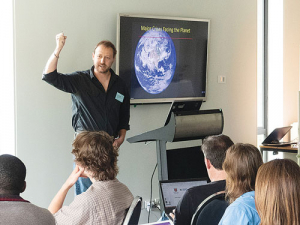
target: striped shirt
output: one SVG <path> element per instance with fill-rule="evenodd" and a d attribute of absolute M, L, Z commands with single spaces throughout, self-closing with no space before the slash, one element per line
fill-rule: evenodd
<path fill-rule="evenodd" d="M 106 181 L 98 181 L 93 183 L 87 191 L 81 194 L 76 196 L 73 202 L 68 206 L 64 206 L 56 213 L 54 215 L 57 224 L 69 225 L 74 224 L 97 225 L 115 225 L 122 224 L 126 214 L 126 211 L 130 206 L 133 200 L 133 196 L 127 187 L 116 179 L 112 180 Z"/>

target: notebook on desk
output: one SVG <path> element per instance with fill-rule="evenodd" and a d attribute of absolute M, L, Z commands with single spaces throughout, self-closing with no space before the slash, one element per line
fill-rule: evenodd
<path fill-rule="evenodd" d="M 176 207 L 178 203 L 186 191 L 188 189 L 195 186 L 203 185 L 207 184 L 207 178 L 199 178 L 197 179 L 192 179 L 172 180 L 165 180 L 159 181 L 163 204 L 166 215 L 171 219 L 169 215 Z"/>
<path fill-rule="evenodd" d="M 262 143 L 262 145 L 269 146 L 281 147 L 288 146 L 292 144 L 296 144 L 297 143 L 287 142 L 280 142 L 281 139 L 289 132 L 292 127 L 293 126 L 286 126 L 288 127 L 283 127 L 274 129 Z"/>

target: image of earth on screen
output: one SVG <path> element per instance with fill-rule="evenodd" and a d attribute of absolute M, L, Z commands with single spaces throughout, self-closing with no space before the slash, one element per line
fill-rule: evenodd
<path fill-rule="evenodd" d="M 119 63 L 119 74 L 125 81 L 130 91 L 131 99 L 152 100 L 159 102 L 159 99 L 170 99 L 170 101 L 179 98 L 193 98 L 206 97 L 206 80 L 207 50 L 209 23 L 208 21 L 166 19 L 134 17 L 120 16 L 120 24 Z"/>

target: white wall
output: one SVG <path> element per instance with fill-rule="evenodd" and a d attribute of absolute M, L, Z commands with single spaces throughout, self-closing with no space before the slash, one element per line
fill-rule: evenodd
<path fill-rule="evenodd" d="M 53 197 L 69 174 L 72 169 L 71 143 L 73 139 L 73 132 L 71 126 L 71 100 L 68 94 L 58 91 L 41 80 L 42 70 L 48 58 L 55 48 L 55 35 L 62 31 L 68 36 L 66 44 L 59 61 L 59 71 L 66 72 L 88 69 L 92 65 L 91 54 L 96 43 L 103 39 L 108 39 L 115 43 L 116 39 L 116 31 L 117 13 L 142 14 L 211 19 L 211 28 L 209 48 L 208 81 L 208 95 L 207 102 L 203 104 L 202 109 L 222 108 L 224 113 L 225 121 L 224 133 L 230 136 L 236 142 L 248 142 L 256 145 L 256 1 L 224 0 L 207 1 L 199 0 L 189 0 L 184 2 L 177 0 L 156 0 L 146 1 L 134 0 L 112 1 L 90 0 L 86 1 L 78 0 L 55 1 L 51 0 L 15 0 L 16 93 L 17 109 L 17 155 L 26 163 L 28 170 L 27 182 L 28 186 L 23 197 L 40 206 L 47 207 Z M 130 144 L 125 141 L 120 151 L 119 163 L 120 171 L 118 178 L 128 186 L 134 195 L 139 195 L 146 199 L 150 198 L 150 180 L 156 161 L 155 143 L 143 144 Z M 160 127 L 164 124 L 169 104 L 155 105 L 131 106 L 131 129 L 128 133 L 127 137 Z M 227 84 L 217 84 L 218 75 L 226 76 Z M 158 197 L 157 179 L 154 179 L 154 197 Z M 72 192 L 67 198 L 66 203 L 70 202 L 74 196 Z"/>
<path fill-rule="evenodd" d="M 283 107 L 284 109 L 284 125 L 289 125 L 293 123 L 298 121 L 298 108 L 299 106 L 298 101 L 299 81 L 299 65 L 300 43 L 300 16 L 299 12 L 300 6 L 300 2 L 296 0 L 289 0 L 284 2 L 284 23 L 283 62 L 283 72 L 284 80 L 283 87 L 284 97 L 283 95 L 284 103 Z"/>
<path fill-rule="evenodd" d="M 299 108 L 299 80 L 299 65 L 300 61 L 299 57 L 300 51 L 300 16 L 299 12 L 300 6 L 300 2 L 296 0 L 290 0 L 284 1 L 283 16 L 283 125 L 286 126 L 290 125 L 295 122 L 299 122 L 298 120 Z M 279 155 L 272 157 L 279 158 L 288 158 L 293 160 L 297 162 L 296 154 L 288 153 L 279 153 Z"/>

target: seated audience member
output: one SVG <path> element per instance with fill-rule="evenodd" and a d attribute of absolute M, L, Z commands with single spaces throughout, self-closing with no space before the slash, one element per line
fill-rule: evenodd
<path fill-rule="evenodd" d="M 105 225 L 112 224 L 116 225 L 122 223 L 126 215 L 126 211 L 130 206 L 133 200 L 133 196 L 127 187 L 116 179 L 118 171 L 117 163 L 118 149 L 113 146 L 114 138 L 110 136 L 104 131 L 94 132 L 85 131 L 78 134 L 73 144 L 73 148 L 72 152 L 75 156 L 76 167 L 61 188 L 50 204 L 49 211 L 53 213 L 57 223 L 65 225 L 70 224 L 101 224 Z M 86 192 L 76 196 L 73 202 L 68 206 L 62 206 L 66 195 L 68 191 L 75 183 L 80 176 L 90 178 L 92 184 Z"/>
<path fill-rule="evenodd" d="M 261 154 L 258 149 L 254 146 L 250 144 L 243 144 L 239 143 L 234 145 L 227 150 L 225 160 L 223 164 L 223 168 L 227 174 L 226 183 L 226 196 L 230 204 L 226 210 L 219 224 L 220 225 L 230 225 L 234 224 L 243 225 L 257 225 L 261 222 L 255 206 L 254 192 L 255 188 L 255 181 L 258 169 L 263 163 L 262 159 Z"/>
<path fill-rule="evenodd" d="M 25 179 L 26 175 L 26 168 L 23 162 L 15 156 L 5 154 L 0 156 L 0 224 L 11 225 L 55 225 L 55 220 L 52 214 L 48 210 L 34 205 L 20 197 L 20 193 L 24 192 L 26 185 Z"/>
<path fill-rule="evenodd" d="M 286 159 L 277 159 L 272 161 L 271 161 L 264 164 L 259 168 L 256 180 L 255 189 L 255 201 L 258 212 L 261 219 L 261 225 L 268 225 L 272 224 L 281 225 L 300 225 L 300 168 L 294 161 Z"/>
<path fill-rule="evenodd" d="M 211 182 L 206 185 L 193 187 L 188 189 L 176 207 L 175 212 L 174 224 L 179 225 L 190 225 L 192 217 L 200 203 L 209 196 L 217 192 L 225 190 L 225 185 L 226 173 L 222 169 L 222 165 L 225 158 L 226 151 L 229 147 L 233 145 L 232 141 L 228 136 L 224 135 L 216 135 L 205 138 L 201 147 L 204 155 L 205 164 L 207 169 L 207 172 Z"/>

